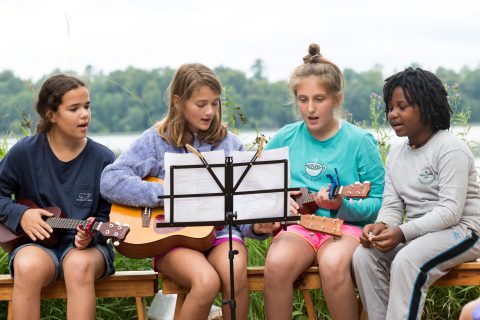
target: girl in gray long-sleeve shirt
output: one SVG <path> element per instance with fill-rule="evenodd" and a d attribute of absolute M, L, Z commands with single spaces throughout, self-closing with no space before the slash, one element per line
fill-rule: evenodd
<path fill-rule="evenodd" d="M 164 194 L 163 184 L 143 180 L 147 175 L 164 179 L 165 175 L 164 156 L 166 152 L 186 153 L 185 145 L 189 144 L 201 152 L 220 150 L 230 151 L 244 149 L 236 136 L 228 132 L 226 126 L 221 122 L 222 116 L 220 95 L 221 86 L 217 77 L 209 68 L 200 64 L 185 64 L 177 70 L 169 88 L 169 108 L 167 116 L 156 125 L 145 131 L 135 143 L 112 164 L 106 167 L 101 178 L 101 194 L 109 201 L 135 207 L 158 207 L 164 203 L 157 197 Z M 183 247 L 178 247 L 160 256 L 155 257 L 155 267 L 176 281 L 191 289 L 186 299 L 181 312 L 181 319 L 206 319 L 217 293 L 221 287 L 225 299 L 230 299 L 228 247 L 228 229 L 216 231 L 216 240 L 212 248 L 206 253 Z M 248 314 L 247 253 L 243 240 L 244 236 L 264 238 L 269 234 L 261 235 L 256 234 L 269 231 L 267 225 L 241 225 L 233 228 L 233 249 L 239 251 L 234 260 L 235 292 L 238 319 L 246 319 Z M 223 314 L 229 314 L 231 310 L 225 309 Z"/>
<path fill-rule="evenodd" d="M 420 319 L 428 287 L 457 264 L 476 259 L 480 256 L 480 245 L 478 238 L 480 227 L 480 201 L 474 157 L 468 147 L 459 139 L 447 131 L 450 125 L 451 110 L 443 84 L 432 72 L 409 68 L 385 80 L 384 97 L 389 122 L 397 136 L 407 136 L 408 140 L 392 149 L 388 155 L 382 208 L 375 223 L 365 226 L 361 240 L 363 247 L 359 247 L 354 254 L 353 265 L 362 301 L 366 308 L 369 319 Z"/>

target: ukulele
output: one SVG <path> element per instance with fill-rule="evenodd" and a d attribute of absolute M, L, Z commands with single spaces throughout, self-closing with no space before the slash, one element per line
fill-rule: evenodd
<path fill-rule="evenodd" d="M 47 217 L 45 221 L 54 229 L 73 230 L 79 226 L 93 231 L 97 231 L 107 238 L 119 241 L 123 240 L 129 231 L 129 227 L 121 225 L 117 223 L 109 222 L 94 221 L 92 225 L 91 221 L 76 219 L 64 218 L 60 208 L 56 207 L 42 208 L 54 214 L 54 217 Z M 0 247 L 7 252 L 10 252 L 18 246 L 27 243 L 33 242 L 23 231 L 18 234 L 13 233 L 13 232 L 1 223 L 0 224 Z M 54 232 L 48 239 L 35 241 L 47 247 L 53 246 L 59 242 L 58 234 Z M 38 208 L 32 201 L 25 199 L 17 200 L 17 203 L 33 208 Z"/>
<path fill-rule="evenodd" d="M 300 194 L 294 197 L 294 199 L 299 206 L 300 220 L 294 223 L 300 224 L 307 229 L 328 234 L 335 236 L 341 236 L 341 228 L 343 224 L 343 220 L 338 218 L 332 218 L 320 216 L 316 216 L 315 213 L 318 207 L 314 201 L 313 193 L 309 193 L 307 188 L 300 188 Z M 330 198 L 340 195 L 352 199 L 362 199 L 367 197 L 371 189 L 371 185 L 369 181 L 361 183 L 357 182 L 347 186 L 334 186 L 330 191 Z"/>
<path fill-rule="evenodd" d="M 140 259 L 163 254 L 176 247 L 185 247 L 201 251 L 205 251 L 213 245 L 215 238 L 213 226 L 190 227 L 156 227 L 157 222 L 164 222 L 164 210 L 162 206 L 154 208 L 147 208 L 131 207 L 117 204 L 113 204 L 111 209 L 110 216 L 111 220 L 125 221 L 130 227 L 130 231 L 124 240 L 116 247 L 117 251 L 127 257 Z M 143 180 L 164 184 L 161 179 L 153 177 L 147 177 Z"/>

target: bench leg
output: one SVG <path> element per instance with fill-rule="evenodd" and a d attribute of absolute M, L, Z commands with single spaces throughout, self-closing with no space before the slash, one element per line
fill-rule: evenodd
<path fill-rule="evenodd" d="M 148 320 L 147 310 L 146 307 L 146 303 L 145 298 L 141 297 L 135 297 L 137 310 L 138 318 L 140 320 Z"/>
<path fill-rule="evenodd" d="M 178 295 L 177 293 L 176 305 L 175 307 L 174 320 L 176 320 L 180 319 L 180 315 L 184 302 L 186 298 L 186 294 L 184 293 L 179 293 Z"/>
<path fill-rule="evenodd" d="M 7 319 L 9 320 L 13 320 L 12 302 L 10 299 L 8 302 L 8 304 Z"/>
<path fill-rule="evenodd" d="M 313 303 L 311 297 L 310 292 L 308 289 L 305 289 L 301 290 L 303 295 L 307 311 L 308 319 L 311 320 L 316 320 L 316 318 Z"/>

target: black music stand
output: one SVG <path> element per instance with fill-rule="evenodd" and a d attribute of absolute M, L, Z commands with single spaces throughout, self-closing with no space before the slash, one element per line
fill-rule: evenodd
<path fill-rule="evenodd" d="M 288 169 L 288 160 L 284 159 L 278 160 L 260 161 L 256 161 L 261 153 L 261 147 L 255 154 L 250 162 L 233 163 L 233 157 L 225 157 L 225 164 L 208 164 L 202 154 L 188 145 L 187 148 L 197 155 L 203 163 L 200 165 L 174 165 L 170 166 L 170 186 L 169 195 L 159 196 L 158 199 L 167 199 L 164 201 L 170 201 L 170 212 L 164 214 L 169 214 L 170 222 L 157 222 L 156 227 L 176 227 L 199 226 L 228 226 L 229 230 L 230 293 L 231 295 L 230 300 L 223 300 L 221 304 L 229 304 L 231 311 L 231 319 L 235 320 L 235 312 L 236 306 L 234 284 L 234 255 L 238 254 L 238 250 L 233 250 L 232 233 L 232 226 L 240 224 L 250 224 L 268 222 L 284 222 L 285 228 L 287 221 L 297 221 L 299 218 L 295 216 L 288 216 L 289 208 L 289 200 L 288 191 L 295 191 L 299 188 L 288 188 L 288 181 L 289 174 Z M 179 198 L 208 197 L 224 197 L 225 201 L 225 215 L 223 220 L 182 222 L 175 222 L 174 211 L 174 199 Z M 271 193 L 283 192 L 283 216 L 252 219 L 237 219 L 237 212 L 234 212 L 233 202 L 234 196 L 239 195 Z M 206 168 L 220 189 L 221 193 L 174 194 L 174 176 L 176 170 L 189 169 L 197 169 L 199 168 Z M 283 165 L 283 188 L 246 191 L 237 191 L 237 190 L 252 166 L 262 165 L 275 164 Z M 224 168 L 225 172 L 225 187 L 220 181 L 215 174 L 212 169 L 217 167 Z M 234 186 L 234 167 L 245 166 L 246 168 Z"/>

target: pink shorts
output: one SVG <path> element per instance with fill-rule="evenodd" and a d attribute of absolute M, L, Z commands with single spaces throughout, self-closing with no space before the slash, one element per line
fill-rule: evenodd
<path fill-rule="evenodd" d="M 159 272 L 157 268 L 157 264 L 159 259 L 166 255 L 168 253 L 183 247 L 174 247 L 168 251 L 163 254 L 154 256 L 153 259 L 153 263 L 154 271 Z M 219 238 L 216 238 L 216 239 L 211 248 L 207 249 L 204 253 L 207 254 L 215 247 L 225 242 L 226 242 L 230 241 L 228 237 L 223 237 Z M 240 238 L 234 237 L 232 237 L 232 241 L 244 244 L 244 240 Z"/>
<path fill-rule="evenodd" d="M 326 241 L 334 237 L 333 236 L 318 232 L 307 230 L 303 226 L 299 225 L 291 225 L 287 227 L 287 230 L 280 229 L 280 230 L 274 238 L 274 240 L 284 233 L 291 233 L 296 235 L 306 240 L 313 248 L 316 252 Z M 342 227 L 342 236 L 351 236 L 360 242 L 360 237 L 362 233 L 362 228 L 353 225 L 343 224 Z"/>

